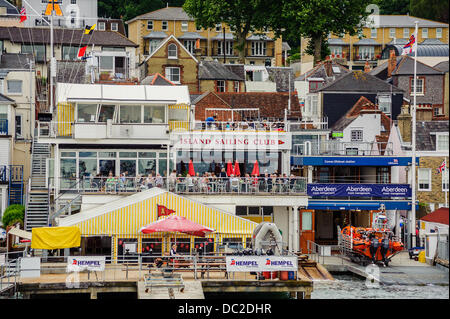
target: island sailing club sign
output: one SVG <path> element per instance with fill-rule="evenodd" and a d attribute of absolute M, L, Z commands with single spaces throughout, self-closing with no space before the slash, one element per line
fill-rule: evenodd
<path fill-rule="evenodd" d="M 307 184 L 307 195 L 311 196 L 350 197 L 411 197 L 411 187 L 407 184 Z"/>

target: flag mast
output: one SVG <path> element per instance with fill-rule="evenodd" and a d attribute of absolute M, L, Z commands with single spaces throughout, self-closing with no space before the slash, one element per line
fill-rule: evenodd
<path fill-rule="evenodd" d="M 411 247 L 413 247 L 415 242 L 416 230 L 416 106 L 417 74 L 417 57 L 418 25 L 418 21 L 415 21 L 415 42 L 411 47 L 415 49 L 414 52 L 414 86 L 413 97 L 412 118 L 412 182 L 412 194 L 411 221 L 410 229 L 411 235 Z"/>

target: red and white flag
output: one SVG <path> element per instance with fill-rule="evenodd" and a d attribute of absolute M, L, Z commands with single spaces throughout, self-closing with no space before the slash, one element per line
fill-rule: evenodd
<path fill-rule="evenodd" d="M 437 170 L 439 172 L 437 172 L 438 174 L 445 170 L 446 168 L 446 161 L 444 160 Z"/>
<path fill-rule="evenodd" d="M 26 11 L 25 7 L 22 7 L 21 11 L 20 9 L 20 23 L 25 22 L 23 21 L 27 20 Z"/>
<path fill-rule="evenodd" d="M 87 46 L 83 46 L 85 47 L 80 48 L 78 52 L 77 58 L 80 59 L 82 59 L 84 56 L 86 52 Z"/>

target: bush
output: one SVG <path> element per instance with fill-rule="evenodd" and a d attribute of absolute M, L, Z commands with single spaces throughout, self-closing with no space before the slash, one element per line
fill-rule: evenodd
<path fill-rule="evenodd" d="M 19 222 L 23 225 L 24 221 L 25 209 L 24 205 L 14 204 L 6 208 L 6 209 L 3 215 L 2 222 L 4 228 L 5 228 L 18 222 Z"/>

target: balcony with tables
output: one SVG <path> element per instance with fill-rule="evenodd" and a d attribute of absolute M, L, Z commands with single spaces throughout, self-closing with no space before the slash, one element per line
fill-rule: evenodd
<path fill-rule="evenodd" d="M 306 192 L 306 178 L 302 177 L 276 177 L 273 175 L 267 178 L 261 177 L 236 177 L 232 176 L 223 178 L 205 174 L 199 177 L 161 177 L 158 173 L 156 176 L 118 177 L 92 176 L 80 178 L 60 179 L 61 191 L 74 193 L 91 194 L 130 194 L 140 192 L 155 187 L 161 188 L 177 194 L 192 195 L 249 195 L 270 196 L 293 195 L 304 195 Z M 51 180 L 49 185 L 55 185 L 55 180 Z"/>

